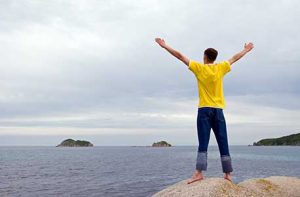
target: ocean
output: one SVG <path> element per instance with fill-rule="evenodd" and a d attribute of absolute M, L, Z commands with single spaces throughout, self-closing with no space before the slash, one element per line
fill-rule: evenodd
<path fill-rule="evenodd" d="M 108 197 L 127 196 L 141 197 L 150 196 L 168 186 L 184 179 L 190 178 L 194 171 L 197 151 L 197 147 L 193 146 L 178 146 L 166 148 L 140 147 L 90 147 L 86 148 L 82 147 L 78 148 L 56 147 L 0 147 L 0 196 L 31 196 L 87 196 Z M 250 178 L 258 178 L 272 176 L 289 176 L 300 177 L 300 147 L 282 146 L 284 147 L 242 146 L 231 146 L 230 149 L 233 162 L 233 181 L 237 183 Z M 222 177 L 221 163 L 217 146 L 210 146 L 208 154 L 208 170 L 203 174 L 207 177 Z"/>

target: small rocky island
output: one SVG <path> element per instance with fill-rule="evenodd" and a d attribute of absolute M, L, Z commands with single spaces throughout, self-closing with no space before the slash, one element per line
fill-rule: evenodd
<path fill-rule="evenodd" d="M 173 146 L 165 141 L 159 141 L 161 142 L 156 142 L 152 144 L 152 147 L 169 147 Z"/>
<path fill-rule="evenodd" d="M 93 147 L 93 144 L 90 142 L 89 141 L 77 140 L 76 141 L 72 139 L 67 139 L 65 140 L 55 147 Z"/>
<path fill-rule="evenodd" d="M 300 133 L 296 134 L 294 134 L 277 138 L 262 139 L 262 140 L 253 143 L 254 146 L 300 146 Z"/>

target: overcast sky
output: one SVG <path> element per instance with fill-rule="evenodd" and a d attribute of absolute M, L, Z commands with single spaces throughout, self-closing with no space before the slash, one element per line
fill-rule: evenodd
<path fill-rule="evenodd" d="M 168 54 L 154 42 L 154 37 L 162 37 L 169 44 L 193 60 L 202 61 L 203 50 L 209 47 L 215 47 L 219 52 L 218 61 L 226 60 L 242 49 L 245 42 L 252 41 L 255 46 L 254 50 L 233 66 L 231 72 L 224 79 L 224 89 L 227 106 L 224 111 L 228 127 L 229 143 L 233 145 L 238 144 L 250 144 L 262 138 L 281 136 L 300 132 L 300 25 L 300 1 L 284 0 L 272 1 L 268 0 L 222 1 L 174 0 L 170 1 L 148 0 L 122 0 L 78 1 L 0 0 L 0 145 L 56 145 L 65 138 L 84 139 L 89 140 L 96 145 L 149 145 L 158 140 L 165 140 L 175 145 L 197 145 L 196 122 L 198 96 L 196 79 L 186 66 Z M 215 144 L 214 135 L 211 135 L 211 144 Z"/>

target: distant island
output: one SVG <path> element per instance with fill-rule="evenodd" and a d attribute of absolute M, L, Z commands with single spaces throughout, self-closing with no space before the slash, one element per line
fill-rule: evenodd
<path fill-rule="evenodd" d="M 88 141 L 76 140 L 76 141 L 72 139 L 67 139 L 65 140 L 55 147 L 92 147 L 93 145 L 92 143 Z"/>
<path fill-rule="evenodd" d="M 161 142 L 156 142 L 152 144 L 152 147 L 171 147 L 171 144 L 170 144 L 165 141 L 159 141 Z"/>
<path fill-rule="evenodd" d="M 255 142 L 254 141 L 253 146 L 300 146 L 300 133 L 296 134 L 294 134 L 277 138 L 263 139 L 257 142 Z"/>

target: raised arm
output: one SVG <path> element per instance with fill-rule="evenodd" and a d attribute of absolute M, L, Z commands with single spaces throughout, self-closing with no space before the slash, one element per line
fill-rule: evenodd
<path fill-rule="evenodd" d="M 231 58 L 228 60 L 230 64 L 231 65 L 237 61 L 241 58 L 246 54 L 249 52 L 254 48 L 253 43 L 249 42 L 251 43 L 246 44 L 245 42 L 244 49 L 242 51 L 236 54 Z"/>
<path fill-rule="evenodd" d="M 181 61 L 188 66 L 189 66 L 189 59 L 179 52 L 167 45 L 164 40 L 160 38 L 156 38 L 155 40 L 160 46 L 166 50 L 172 55 Z"/>

